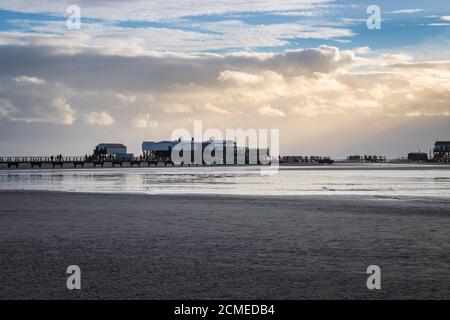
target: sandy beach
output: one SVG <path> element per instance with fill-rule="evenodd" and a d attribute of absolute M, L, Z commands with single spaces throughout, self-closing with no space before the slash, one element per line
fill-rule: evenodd
<path fill-rule="evenodd" d="M 290 197 L 186 196 L 63 193 L 38 191 L 2 191 L 0 197 L 0 299 L 95 299 L 348 299 L 352 298 L 373 299 L 450 299 L 450 201 L 431 199 L 420 200 L 359 197 L 294 196 Z M 372 264 L 380 265 L 382 272 L 382 290 L 370 292 L 366 287 L 366 267 Z M 73 264 L 79 265 L 82 271 L 82 291 L 69 291 L 66 287 L 66 267 Z"/>

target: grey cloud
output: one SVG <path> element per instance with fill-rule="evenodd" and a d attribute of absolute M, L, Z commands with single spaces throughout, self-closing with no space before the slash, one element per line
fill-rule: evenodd
<path fill-rule="evenodd" d="M 67 94 L 63 88 L 53 85 L 47 85 L 43 83 L 38 84 L 26 82 L 18 82 L 11 78 L 2 75 L 0 78 L 0 114 L 14 121 L 33 122 L 49 122 L 71 124 L 75 121 L 75 112 L 72 108 L 66 101 L 65 97 Z"/>
<path fill-rule="evenodd" d="M 86 52 L 75 54 L 55 54 L 52 48 L 35 46 L 0 46 L 0 63 L 3 67 L 2 76 L 13 77 L 24 74 L 30 74 L 54 82 L 62 82 L 71 87 L 83 90 L 111 90 L 150 91 L 169 90 L 177 85 L 185 85 L 191 83 L 201 86 L 207 86 L 215 84 L 220 71 L 237 69 L 243 71 L 252 71 L 271 70 L 282 74 L 293 75 L 302 75 L 317 72 L 332 72 L 338 68 L 351 64 L 354 58 L 353 52 L 345 51 L 340 51 L 336 48 L 324 46 L 317 48 L 271 54 L 239 54 L 217 55 L 208 54 L 198 55 L 158 54 L 142 56 L 128 57 L 113 55 L 104 55 L 97 52 Z"/>

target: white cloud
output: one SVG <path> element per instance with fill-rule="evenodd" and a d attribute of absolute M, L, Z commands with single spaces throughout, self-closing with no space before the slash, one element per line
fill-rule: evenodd
<path fill-rule="evenodd" d="M 32 108 L 34 112 L 29 113 L 23 113 L 16 107 L 13 113 L 8 114 L 9 119 L 13 121 L 29 123 L 51 123 L 67 125 L 74 125 L 76 118 L 76 113 L 71 106 L 66 101 L 62 96 L 51 101 L 50 106 L 43 106 L 37 105 Z"/>
<path fill-rule="evenodd" d="M 175 102 L 173 103 L 167 103 L 163 105 L 163 111 L 166 113 L 190 113 L 192 112 L 192 108 L 188 105 L 180 103 Z"/>
<path fill-rule="evenodd" d="M 107 5 L 86 1 L 80 3 L 82 17 L 100 19 L 95 21 L 82 21 L 82 28 L 76 32 L 67 29 L 64 22 L 49 20 L 9 20 L 9 23 L 16 23 L 20 31 L 0 31 L 0 43 L 17 44 L 51 45 L 70 53 L 83 51 L 88 48 L 110 54 L 131 55 L 140 55 L 154 51 L 191 52 L 199 52 L 207 50 L 286 46 L 291 40 L 300 38 L 311 39 L 334 39 L 338 41 L 350 41 L 343 38 L 353 38 L 356 34 L 342 24 L 320 20 L 311 20 L 299 22 L 250 24 L 237 19 L 230 20 L 228 14 L 242 9 L 249 10 L 261 15 L 281 13 L 288 15 L 295 13 L 307 16 L 314 16 L 323 11 L 314 8 L 329 1 L 321 0 L 299 1 L 291 0 L 281 1 L 274 5 L 272 1 L 264 0 L 229 1 L 223 0 L 213 3 L 204 0 L 196 2 L 175 1 L 179 7 L 172 7 L 173 4 L 157 5 L 153 2 L 129 1 L 124 4 L 114 0 L 114 5 Z M 50 5 L 48 1 L 19 1 L 9 4 L 3 4 L 4 9 L 28 12 L 51 13 L 64 17 L 67 5 L 63 6 L 63 1 Z M 127 27 L 127 24 L 111 23 L 122 20 L 144 21 L 148 22 L 165 20 L 169 23 L 158 26 Z M 225 14 L 218 21 L 210 22 L 182 17 L 214 13 L 219 14 Z M 183 7 L 196 8 L 195 14 L 183 9 Z M 293 12 L 292 9 L 305 9 Z"/>
<path fill-rule="evenodd" d="M 285 115 L 285 113 L 281 110 L 274 108 L 273 108 L 269 105 L 267 105 L 258 109 L 258 113 L 263 116 L 280 117 L 284 117 Z"/>
<path fill-rule="evenodd" d="M 222 82 L 230 81 L 234 82 L 238 84 L 255 84 L 259 83 L 263 81 L 263 78 L 257 75 L 256 75 L 249 73 L 236 71 L 226 70 L 225 71 L 221 71 L 219 77 L 218 75 L 218 80 Z"/>
<path fill-rule="evenodd" d="M 59 52 L 75 53 L 85 51 L 86 49 L 97 50 L 106 54 L 115 54 L 133 56 L 160 51 L 185 52 L 195 52 L 235 48 L 278 47 L 287 45 L 290 40 L 299 38 L 314 39 L 336 39 L 349 38 L 357 35 L 349 29 L 339 26 L 324 26 L 313 23 L 291 24 L 292 23 L 280 24 L 252 25 L 239 21 L 221 21 L 214 23 L 200 23 L 186 22 L 183 29 L 163 27 L 128 28 L 110 24 L 95 22 L 83 22 L 83 28 L 75 33 L 71 30 L 67 30 L 62 23 L 52 21 L 35 23 L 30 26 L 30 32 L 22 32 L 0 31 L 0 43 L 11 44 L 24 44 L 43 45 L 57 47 Z M 185 30 L 188 26 L 192 30 Z"/>
<path fill-rule="evenodd" d="M 85 122 L 92 125 L 108 126 L 114 124 L 115 121 L 113 117 L 109 114 L 103 111 L 104 112 L 90 112 L 85 114 L 84 117 Z"/>
<path fill-rule="evenodd" d="M 133 125 L 134 127 L 143 129 L 146 128 L 155 128 L 159 126 L 159 125 L 158 121 L 152 119 L 151 115 L 149 114 L 139 114 L 133 121 Z"/>
<path fill-rule="evenodd" d="M 443 26 L 450 26 L 450 23 L 430 23 L 427 25 L 432 26 L 436 26 L 438 27 Z"/>
<path fill-rule="evenodd" d="M 65 16 L 66 9 L 70 5 L 75 4 L 80 6 L 82 10 L 82 17 L 113 20 L 156 21 L 175 21 L 184 16 L 192 16 L 217 14 L 228 14 L 234 12 L 260 12 L 285 11 L 315 11 L 315 6 L 319 4 L 326 4 L 329 0 L 287 0 L 274 2 L 270 0 L 222 0 L 218 1 L 202 0 L 198 0 L 194 2 L 190 0 L 173 0 L 163 4 L 157 1 L 133 0 L 129 0 L 125 2 L 119 1 L 114 1 L 112 5 L 106 5 L 103 1 L 97 0 L 60 0 L 56 2 L 51 0 L 16 0 L 12 1 L 4 1 L 0 3 L 0 8 L 8 10 L 30 13 L 50 13 L 56 15 Z"/>
<path fill-rule="evenodd" d="M 351 25 L 360 24 L 364 23 L 364 25 L 367 21 L 367 19 L 365 18 L 342 18 L 341 17 L 340 22 L 346 25 Z"/>
<path fill-rule="evenodd" d="M 278 16 L 298 17 L 315 17 L 322 16 L 328 12 L 325 10 L 303 10 L 301 11 L 285 11 L 271 12 L 270 14 Z"/>
<path fill-rule="evenodd" d="M 408 14 L 421 12 L 424 10 L 422 9 L 416 8 L 412 8 L 410 9 L 403 9 L 391 11 L 390 11 L 386 13 L 395 14 Z"/>
<path fill-rule="evenodd" d="M 390 65 L 400 63 L 412 62 L 413 58 L 412 56 L 405 53 L 386 53 L 381 55 L 377 57 L 377 62 L 382 65 Z"/>
<path fill-rule="evenodd" d="M 450 26 L 450 16 L 440 16 L 442 17 L 436 16 L 429 16 L 435 18 L 440 18 L 440 20 L 447 21 L 449 22 L 439 22 L 429 23 L 428 26 L 440 27 L 445 26 Z"/>
<path fill-rule="evenodd" d="M 198 27 L 210 32 L 222 34 L 229 44 L 228 47 L 247 47 L 270 46 L 279 46 L 287 44 L 289 39 L 301 38 L 312 39 L 330 39 L 350 37 L 355 36 L 355 33 L 348 29 L 341 26 L 328 26 L 317 24 L 312 22 L 294 23 L 261 24 L 255 25 L 247 24 L 239 20 L 226 20 L 212 23 L 193 24 L 194 27 Z"/>
<path fill-rule="evenodd" d="M 116 93 L 116 98 L 123 102 L 128 103 L 132 103 L 136 101 L 136 96 L 132 95 L 130 95 L 118 93 L 117 95 Z"/>
<path fill-rule="evenodd" d="M 66 102 L 64 98 L 59 98 L 52 101 L 52 107 L 56 109 L 58 111 L 59 117 L 59 121 L 55 122 L 59 122 L 63 124 L 72 125 L 75 121 L 75 112 L 70 105 Z"/>
<path fill-rule="evenodd" d="M 220 108 L 210 103 L 206 103 L 206 104 L 197 108 L 197 109 L 201 110 L 210 111 L 214 113 L 221 114 L 230 114 L 230 112 L 222 108 Z"/>
<path fill-rule="evenodd" d="M 47 82 L 43 79 L 42 79 L 32 76 L 19 76 L 12 78 L 15 82 L 19 83 L 38 84 L 44 84 Z"/>
<path fill-rule="evenodd" d="M 366 46 L 362 47 L 359 47 L 354 49 L 355 54 L 361 54 L 361 55 L 370 53 L 371 52 L 371 48 Z"/>

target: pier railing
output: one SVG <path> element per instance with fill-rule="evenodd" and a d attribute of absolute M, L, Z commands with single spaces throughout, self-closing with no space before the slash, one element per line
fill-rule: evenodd
<path fill-rule="evenodd" d="M 0 163 L 16 162 L 23 163 L 40 162 L 44 163 L 61 162 L 72 162 L 83 161 L 87 162 L 89 160 L 85 158 L 87 157 L 74 156 L 66 157 L 57 158 L 59 157 L 39 156 L 16 156 L 12 157 L 0 157 Z"/>
<path fill-rule="evenodd" d="M 176 163 L 167 157 L 155 157 L 141 156 L 135 157 L 115 155 L 117 156 L 104 155 L 95 156 L 89 156 L 8 156 L 0 156 L 0 166 L 3 167 L 7 166 L 9 168 L 28 168 L 45 167 L 61 168 L 92 167 L 103 166 L 111 167 L 122 166 L 131 167 L 137 166 L 139 167 L 143 166 L 146 167 L 163 165 L 166 166 L 188 166 L 211 165 L 217 165 L 203 162 L 199 163 L 183 163 L 185 162 Z"/>
<path fill-rule="evenodd" d="M 141 156 L 137 157 L 123 156 L 115 156 L 103 155 L 99 156 L 7 156 L 0 157 L 0 165 L 7 165 L 9 169 L 12 167 L 19 168 L 19 165 L 26 165 L 33 168 L 36 167 L 48 166 L 57 167 L 62 167 L 67 164 L 71 165 L 75 167 L 79 166 L 84 167 L 87 163 L 94 167 L 99 166 L 103 167 L 105 164 L 109 163 L 114 167 L 117 165 L 121 167 L 125 164 L 129 164 L 132 168 L 135 165 L 140 166 L 145 163 L 148 166 L 155 165 L 155 166 L 162 162 L 165 165 L 175 165 L 170 159 L 154 157 L 145 157 Z"/>

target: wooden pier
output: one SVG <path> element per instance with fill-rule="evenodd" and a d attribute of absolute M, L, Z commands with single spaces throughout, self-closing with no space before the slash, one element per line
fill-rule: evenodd
<path fill-rule="evenodd" d="M 94 159 L 90 157 L 62 157 L 58 158 L 46 157 L 0 157 L 0 168 L 17 168 L 15 169 L 24 168 L 75 168 L 79 167 L 83 168 L 88 167 L 131 167 L 138 166 L 136 167 L 146 166 L 148 167 L 161 165 L 168 166 L 168 165 L 172 166 L 176 165 L 171 160 L 151 158 L 151 159 L 139 157 L 124 160 L 120 159 L 104 158 L 106 159 Z"/>

